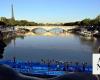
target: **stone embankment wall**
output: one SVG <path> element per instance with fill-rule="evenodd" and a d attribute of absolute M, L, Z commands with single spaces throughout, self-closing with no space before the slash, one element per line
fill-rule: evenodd
<path fill-rule="evenodd" d="M 8 31 L 10 32 L 2 32 L 3 36 L 4 41 L 6 39 L 12 38 L 16 36 L 16 33 L 12 31 Z"/>

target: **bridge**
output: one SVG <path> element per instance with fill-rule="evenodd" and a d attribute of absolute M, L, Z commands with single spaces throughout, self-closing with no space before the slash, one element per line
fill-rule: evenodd
<path fill-rule="evenodd" d="M 17 30 L 21 28 L 30 30 L 31 31 L 37 29 L 43 29 L 47 31 L 49 31 L 53 29 L 61 29 L 65 31 L 68 31 L 69 29 L 73 29 L 77 27 L 78 26 L 15 26 L 15 30 Z"/>

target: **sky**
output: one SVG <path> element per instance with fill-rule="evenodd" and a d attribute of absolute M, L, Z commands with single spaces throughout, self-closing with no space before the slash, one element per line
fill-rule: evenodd
<path fill-rule="evenodd" d="M 11 5 L 13 2 L 14 8 L 14 13 L 15 19 L 20 20 L 27 20 L 36 22 L 41 23 L 57 23 L 79 21 L 85 18 L 89 18 L 93 19 L 94 18 L 100 14 L 100 0 L 0 0 L 0 16 L 4 16 L 8 18 L 12 17 L 11 16 Z"/>

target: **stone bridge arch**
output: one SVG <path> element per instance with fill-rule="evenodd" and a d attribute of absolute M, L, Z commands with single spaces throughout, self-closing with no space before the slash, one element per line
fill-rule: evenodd
<path fill-rule="evenodd" d="M 40 30 L 40 32 L 44 32 L 42 33 L 47 32 L 47 30 L 43 28 L 35 28 L 30 31 L 36 33 L 36 30 Z"/>
<path fill-rule="evenodd" d="M 57 28 L 53 28 L 48 31 L 50 32 L 54 32 L 52 33 L 58 32 L 63 33 L 61 32 L 66 32 L 66 30 L 61 28 L 55 27 Z"/>
<path fill-rule="evenodd" d="M 15 28 L 17 31 L 18 28 L 22 28 L 29 29 L 31 31 L 38 28 L 39 30 L 39 28 L 42 29 L 46 30 L 47 31 L 58 28 L 59 29 L 63 29 L 64 31 L 68 31 L 69 29 L 73 29 L 77 27 L 78 26 L 16 26 Z"/>

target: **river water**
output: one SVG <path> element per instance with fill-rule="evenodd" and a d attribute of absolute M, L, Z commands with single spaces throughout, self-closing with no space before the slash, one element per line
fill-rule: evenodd
<path fill-rule="evenodd" d="M 86 62 L 91 65 L 92 63 L 92 56 L 93 52 L 95 52 L 97 48 L 100 44 L 100 39 L 93 38 L 87 37 L 89 38 L 85 37 L 84 37 L 70 33 L 64 32 L 64 33 L 60 31 L 60 33 L 57 33 L 56 29 L 55 32 L 50 32 L 38 33 L 38 29 L 37 32 L 37 33 L 30 32 L 23 34 L 21 33 L 17 34 L 17 35 L 14 39 L 8 40 L 6 40 L 7 45 L 8 44 L 6 48 L 5 47 L 4 56 L 3 60 L 4 59 L 13 59 L 11 58 L 15 57 L 19 60 L 27 61 L 25 60 L 32 61 L 40 61 L 41 59 L 48 60 L 48 59 L 53 60 L 53 59 L 56 60 L 65 61 L 80 62 L 78 63 Z"/>

